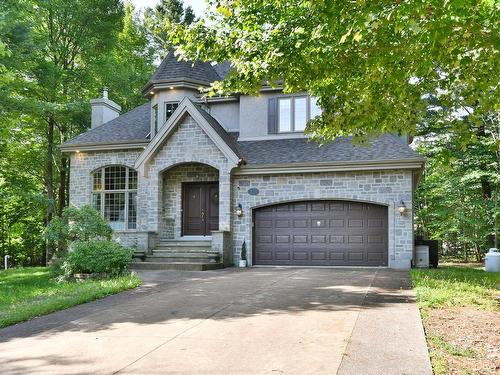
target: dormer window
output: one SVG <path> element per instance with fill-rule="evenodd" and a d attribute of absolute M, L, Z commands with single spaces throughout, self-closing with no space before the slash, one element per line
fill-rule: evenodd
<path fill-rule="evenodd" d="M 177 108 L 179 104 L 178 102 L 166 102 L 165 105 L 165 121 L 166 121 L 170 118 L 173 113 Z"/>
<path fill-rule="evenodd" d="M 278 132 L 282 133 L 295 132 L 304 132 L 307 122 L 321 113 L 321 110 L 317 104 L 316 99 L 308 96 L 292 96 L 290 97 L 286 97 L 278 98 L 278 112 L 277 110 L 278 118 Z"/>

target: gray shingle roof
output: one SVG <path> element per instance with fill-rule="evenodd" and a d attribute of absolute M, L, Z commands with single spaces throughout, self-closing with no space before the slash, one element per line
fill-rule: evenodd
<path fill-rule="evenodd" d="M 273 140 L 251 141 L 239 141 L 238 145 L 245 161 L 250 165 L 305 163 L 325 163 L 390 160 L 413 159 L 423 159 L 422 157 L 396 137 L 390 134 L 386 134 L 372 140 L 366 145 L 353 145 L 351 137 L 340 137 L 331 142 L 321 146 L 317 143 L 303 139 L 289 139 Z"/>
<path fill-rule="evenodd" d="M 69 140 L 61 145 L 62 147 L 69 146 L 120 143 L 125 143 L 146 142 L 150 140 L 146 137 L 150 132 L 150 128 L 151 108 L 150 103 L 146 103 L 98 127 L 91 129 L 84 133 Z"/>
<path fill-rule="evenodd" d="M 396 136 L 389 134 L 383 135 L 370 141 L 367 145 L 354 145 L 351 137 L 342 137 L 321 146 L 316 143 L 303 138 L 250 141 L 237 141 L 238 133 L 229 133 L 220 125 L 218 121 L 199 106 L 195 104 L 200 113 L 218 134 L 235 153 L 249 165 L 317 163 L 332 163 L 412 159 L 425 160 Z M 72 146 L 99 145 L 126 143 L 149 142 L 150 123 L 151 111 L 150 104 L 146 103 L 96 128 L 90 130 L 64 143 L 62 147 Z"/>
<path fill-rule="evenodd" d="M 156 82 L 172 82 L 189 79 L 207 84 L 222 79 L 211 64 L 207 62 L 195 61 L 197 62 L 187 61 L 178 61 L 174 54 L 174 50 L 172 48 L 159 66 L 151 78 L 149 83 Z"/>
<path fill-rule="evenodd" d="M 193 103 L 200 113 L 207 121 L 210 125 L 224 141 L 232 150 L 238 157 L 242 158 L 242 155 L 240 151 L 237 143 L 233 137 L 221 126 L 217 120 L 199 106 Z"/>

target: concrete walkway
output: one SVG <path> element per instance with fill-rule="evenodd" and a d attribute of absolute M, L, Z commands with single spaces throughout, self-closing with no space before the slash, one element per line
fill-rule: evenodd
<path fill-rule="evenodd" d="M 412 293 L 408 288 L 407 273 L 383 269 L 323 269 L 253 268 L 245 270 L 231 269 L 206 272 L 147 272 L 140 274 L 146 282 L 140 288 L 42 317 L 0 331 L 0 373 L 5 374 L 311 374 L 431 374 L 424 334 Z"/>

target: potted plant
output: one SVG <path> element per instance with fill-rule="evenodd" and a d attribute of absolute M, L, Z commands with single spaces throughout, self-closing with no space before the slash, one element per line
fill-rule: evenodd
<path fill-rule="evenodd" d="M 247 266 L 246 249 L 246 241 L 244 241 L 242 245 L 240 256 L 239 266 L 240 268 L 244 268 Z"/>

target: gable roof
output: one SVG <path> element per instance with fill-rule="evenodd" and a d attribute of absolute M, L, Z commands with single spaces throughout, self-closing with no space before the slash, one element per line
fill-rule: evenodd
<path fill-rule="evenodd" d="M 424 160 L 420 155 L 392 134 L 385 134 L 369 141 L 367 145 L 354 145 L 351 137 L 340 137 L 324 145 L 302 138 L 252 141 L 239 141 L 238 145 L 246 163 L 250 165 L 271 165 L 286 164 L 356 162 L 379 161 Z"/>
<path fill-rule="evenodd" d="M 235 143 L 221 125 L 212 117 L 187 97 L 185 97 L 179 104 L 177 108 L 169 118 L 160 128 L 158 132 L 153 138 L 142 154 L 140 155 L 135 164 L 135 168 L 139 170 L 143 170 L 145 163 L 151 158 L 170 136 L 175 130 L 186 114 L 188 114 L 195 120 L 198 125 L 215 144 L 218 148 L 227 158 L 231 162 L 236 166 L 240 164 L 241 160 L 238 149 Z"/>
<path fill-rule="evenodd" d="M 150 131 L 151 107 L 150 103 L 146 103 L 101 125 L 77 136 L 65 142 L 60 146 L 63 151 L 69 148 L 73 148 L 80 146 L 102 145 L 121 144 L 145 143 L 149 142 L 148 136 Z"/>

